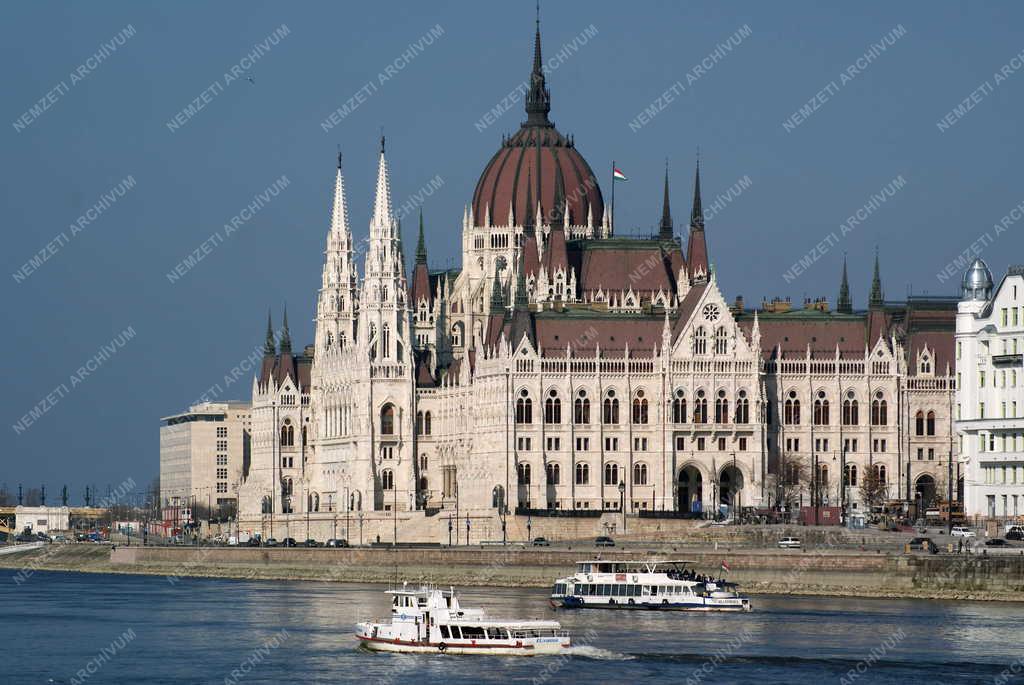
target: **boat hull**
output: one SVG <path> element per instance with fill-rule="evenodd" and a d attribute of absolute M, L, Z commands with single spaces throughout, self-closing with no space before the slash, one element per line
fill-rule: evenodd
<path fill-rule="evenodd" d="M 749 600 L 740 598 L 732 599 L 700 598 L 696 601 L 676 602 L 627 602 L 587 601 L 578 597 L 566 596 L 564 597 L 552 597 L 550 601 L 555 608 L 574 609 L 638 610 L 659 611 L 727 612 L 748 612 L 752 610 Z"/>
<path fill-rule="evenodd" d="M 400 653 L 474 655 L 533 656 L 559 654 L 571 647 L 571 640 L 567 639 L 541 640 L 507 644 L 473 644 L 454 641 L 437 643 L 404 641 L 395 639 L 378 638 L 357 634 L 361 647 L 372 651 Z"/>

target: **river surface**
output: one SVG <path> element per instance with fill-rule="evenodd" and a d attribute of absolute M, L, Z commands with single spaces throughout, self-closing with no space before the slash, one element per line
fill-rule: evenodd
<path fill-rule="evenodd" d="M 330 683 L 638 683 L 649 685 L 669 683 L 994 683 L 1008 668 L 1024 672 L 1024 604 L 865 599 L 754 597 L 755 612 L 739 615 L 609 611 L 553 612 L 547 607 L 544 590 L 468 588 L 461 594 L 464 606 L 483 606 L 496 617 L 557 618 L 572 631 L 577 646 L 569 657 L 410 656 L 359 651 L 351 634 L 354 621 L 388 614 L 385 586 L 309 582 L 257 581 L 39 572 L 19 585 L 0 574 L 0 684 L 33 683 L 227 684 Z M 1012 675 L 1002 682 L 1024 682 Z"/>

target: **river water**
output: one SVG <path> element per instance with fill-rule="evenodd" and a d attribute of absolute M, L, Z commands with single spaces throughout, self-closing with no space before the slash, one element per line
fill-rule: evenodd
<path fill-rule="evenodd" d="M 389 613 L 384 586 L 307 582 L 255 581 L 37 572 L 19 585 L 0 575 L 0 683 L 126 683 L 137 684 L 226 683 L 546 683 L 615 684 L 708 683 L 992 683 L 1011 667 L 1024 671 L 1024 604 L 755 596 L 755 612 L 739 615 L 609 611 L 554 612 L 547 607 L 545 590 L 468 588 L 461 593 L 464 606 L 484 606 L 492 615 L 519 618 L 559 618 L 578 644 L 571 656 L 526 658 L 388 655 L 360 651 L 351 636 L 353 622 Z M 1003 682 L 1024 682 L 1013 675 Z"/>

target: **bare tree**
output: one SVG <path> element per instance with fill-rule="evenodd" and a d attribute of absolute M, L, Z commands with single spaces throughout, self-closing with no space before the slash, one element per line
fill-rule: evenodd
<path fill-rule="evenodd" d="M 879 475 L 873 468 L 866 468 L 860 480 L 859 489 L 860 500 L 870 509 L 875 506 L 881 505 L 885 500 L 888 494 L 888 485 L 880 479 Z"/>

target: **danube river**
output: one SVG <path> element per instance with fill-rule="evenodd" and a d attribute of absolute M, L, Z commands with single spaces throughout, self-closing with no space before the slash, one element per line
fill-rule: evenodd
<path fill-rule="evenodd" d="M 19 586 L 6 577 L 0 585 L 0 645 L 0 683 L 116 683 L 149 684 L 210 683 L 524 683 L 640 683 L 646 685 L 665 683 L 992 683 L 1009 667 L 1019 672 L 1024 654 L 1024 604 L 858 599 L 754 597 L 755 612 L 742 615 L 629 612 L 551 612 L 543 590 L 467 589 L 462 596 L 466 606 L 485 606 L 496 616 L 550 618 L 557 615 L 579 644 L 570 657 L 523 658 L 386 655 L 359 651 L 351 635 L 354 621 L 388 614 L 389 606 L 381 586 L 304 582 L 282 582 L 36 572 Z"/>

